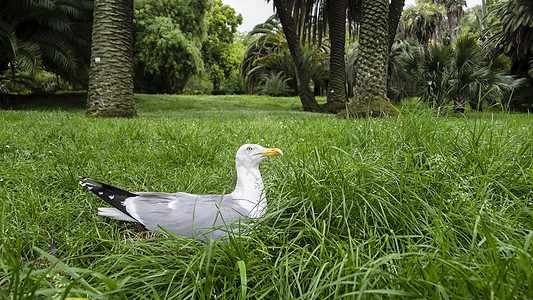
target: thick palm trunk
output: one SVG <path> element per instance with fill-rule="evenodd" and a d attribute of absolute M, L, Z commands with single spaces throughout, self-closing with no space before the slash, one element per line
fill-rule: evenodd
<path fill-rule="evenodd" d="M 405 4 L 405 0 L 392 0 L 389 6 L 389 53 L 390 53 L 392 46 L 394 42 L 398 26 L 403 10 Z"/>
<path fill-rule="evenodd" d="M 334 106 L 334 103 L 340 103 L 339 107 L 344 108 L 344 104 L 347 100 L 346 91 L 345 43 L 346 25 L 346 12 L 347 0 L 341 0 L 333 1 L 329 0 L 327 4 L 329 24 L 329 33 L 331 45 L 330 62 L 330 70 L 327 94 L 327 102 L 329 106 Z"/>
<path fill-rule="evenodd" d="M 135 117 L 135 109 L 133 89 L 133 0 L 94 0 L 94 15 L 92 35 L 91 58 L 87 106 L 87 116 L 104 117 Z"/>
<path fill-rule="evenodd" d="M 303 58 L 298 36 L 297 37 L 296 25 L 285 0 L 274 0 L 274 5 L 276 9 L 276 12 L 279 18 L 285 34 L 289 48 L 292 60 L 294 64 L 298 91 L 299 95 L 304 111 L 312 111 L 319 112 L 321 109 L 316 100 L 309 86 L 310 79 L 309 75 L 305 74 L 303 62 Z"/>
<path fill-rule="evenodd" d="M 388 0 L 363 0 L 361 25 L 360 30 L 360 46 L 356 63 L 356 86 L 355 84 L 356 97 L 368 95 L 381 95 L 385 94 L 386 88 L 386 73 L 388 62 L 389 35 L 388 16 Z M 363 97 L 362 101 L 370 101 L 369 97 Z"/>
<path fill-rule="evenodd" d="M 348 107 L 348 112 L 341 112 L 340 114 L 361 117 L 371 116 L 375 117 L 383 115 L 398 115 L 399 111 L 395 107 L 391 105 L 386 94 L 387 74 L 389 59 L 389 4 L 388 0 L 362 0 L 362 17 L 360 22 L 359 45 L 358 57 L 356 63 L 355 88 L 355 96 L 354 100 Z"/>
<path fill-rule="evenodd" d="M 391 0 L 389 7 L 389 47 L 388 52 L 390 57 L 392 49 L 395 39 L 400 19 L 403 12 L 403 8 L 405 4 L 405 0 Z M 391 63 L 389 59 L 388 72 L 388 78 L 387 78 L 389 86 L 393 83 L 391 83 L 393 77 L 391 71 Z"/>

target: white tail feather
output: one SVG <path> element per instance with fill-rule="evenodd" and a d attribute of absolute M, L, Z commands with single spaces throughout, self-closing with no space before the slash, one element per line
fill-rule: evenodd
<path fill-rule="evenodd" d="M 100 207 L 99 209 L 98 207 L 98 215 L 103 216 L 110 217 L 118 220 L 125 221 L 133 222 L 137 222 L 136 220 L 125 214 L 119 210 L 115 208 L 104 207 Z"/>

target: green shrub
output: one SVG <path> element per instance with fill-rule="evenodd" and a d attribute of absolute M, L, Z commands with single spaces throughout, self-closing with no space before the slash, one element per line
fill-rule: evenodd
<path fill-rule="evenodd" d="M 190 78 L 187 82 L 187 83 L 183 89 L 183 94 L 191 95 L 206 94 L 211 94 L 213 90 L 213 83 L 207 77 L 203 77 L 199 75 L 195 75 Z"/>
<path fill-rule="evenodd" d="M 240 79 L 239 71 L 237 70 L 232 70 L 230 74 L 226 79 L 221 82 L 220 87 L 220 91 L 221 91 L 226 94 L 242 94 L 244 90 L 241 78 Z"/>
<path fill-rule="evenodd" d="M 267 74 L 262 76 L 262 84 L 257 87 L 258 94 L 264 94 L 277 97 L 282 96 L 287 96 L 293 93 L 293 89 L 289 87 L 288 83 L 289 79 L 283 75 L 283 72 L 280 72 L 276 74 Z"/>

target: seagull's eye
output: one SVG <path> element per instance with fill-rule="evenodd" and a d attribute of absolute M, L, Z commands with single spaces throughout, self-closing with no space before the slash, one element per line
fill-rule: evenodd
<path fill-rule="evenodd" d="M 252 147 L 248 147 L 245 149 L 249 152 L 253 150 L 253 148 Z"/>

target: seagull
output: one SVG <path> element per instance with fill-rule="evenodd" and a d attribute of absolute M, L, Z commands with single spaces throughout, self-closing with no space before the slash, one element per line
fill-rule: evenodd
<path fill-rule="evenodd" d="M 214 240 L 219 239 L 227 235 L 229 231 L 233 231 L 238 229 L 239 222 L 245 222 L 247 218 L 258 218 L 264 214 L 267 202 L 264 192 L 264 185 L 259 169 L 260 163 L 268 157 L 284 155 L 279 148 L 265 148 L 257 144 L 245 144 L 238 149 L 236 156 L 237 183 L 233 193 L 221 195 L 199 195 L 182 192 L 174 193 L 150 192 L 131 192 L 82 176 L 79 184 L 89 190 L 112 206 L 98 208 L 98 215 L 105 216 L 120 220 L 140 223 L 149 230 L 158 230 L 162 228 L 180 236 L 189 237 L 204 240 Z"/>

